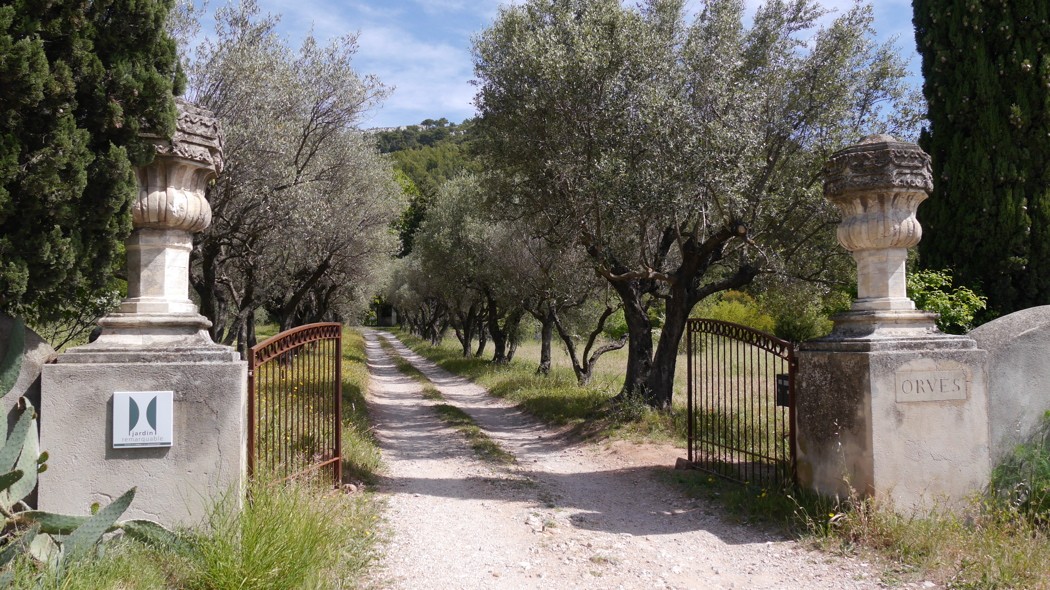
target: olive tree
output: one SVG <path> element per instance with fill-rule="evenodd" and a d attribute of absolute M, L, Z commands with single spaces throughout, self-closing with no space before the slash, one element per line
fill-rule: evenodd
<path fill-rule="evenodd" d="M 228 343 L 235 339 L 251 341 L 254 312 L 264 306 L 284 328 L 315 319 L 331 318 L 340 304 L 368 294 L 356 286 L 369 283 L 397 245 L 387 229 L 400 210 L 400 192 L 388 162 L 379 155 L 372 139 L 357 128 L 361 115 L 383 98 L 386 90 L 373 78 L 359 76 L 352 67 L 357 44 L 352 36 L 321 46 L 310 36 L 295 51 L 276 33 L 274 17 L 261 17 L 254 2 L 248 0 L 217 11 L 215 36 L 203 41 L 188 68 L 190 99 L 213 111 L 224 122 L 226 167 L 208 196 L 213 210 L 214 224 L 196 237 L 192 282 L 201 300 L 201 312 L 213 321 L 213 336 Z"/>
<path fill-rule="evenodd" d="M 479 338 L 478 356 L 482 353 L 487 337 L 491 337 L 494 349 L 493 361 L 498 364 L 508 362 L 513 358 L 516 342 L 517 328 L 525 312 L 507 267 L 511 262 L 510 253 L 521 247 L 507 224 L 493 219 L 485 209 L 477 177 L 466 174 L 444 182 L 428 205 L 427 214 L 414 237 L 413 253 L 436 281 L 450 314 L 451 323 L 462 346 L 464 356 L 468 356 L 473 338 Z"/>
<path fill-rule="evenodd" d="M 825 13 L 811 0 L 773 0 L 760 7 L 748 27 L 742 0 L 708 0 L 692 19 L 680 0 L 649 0 L 632 9 L 615 0 L 530 0 L 519 6 L 503 8 L 495 23 L 474 41 L 480 151 L 492 173 L 486 193 L 502 210 L 527 219 L 549 240 L 585 251 L 593 267 L 621 298 L 629 336 L 629 355 L 623 394 L 640 394 L 652 406 L 670 405 L 678 347 L 690 312 L 703 297 L 748 284 L 761 273 L 791 273 L 821 280 L 836 267 L 831 228 L 836 216 L 819 192 L 819 171 L 829 154 L 873 130 L 885 131 L 886 118 L 905 94 L 903 65 L 890 46 L 873 43 L 871 8 L 858 5 L 821 27 L 817 22 Z M 661 300 L 667 317 L 655 347 L 648 307 Z"/>

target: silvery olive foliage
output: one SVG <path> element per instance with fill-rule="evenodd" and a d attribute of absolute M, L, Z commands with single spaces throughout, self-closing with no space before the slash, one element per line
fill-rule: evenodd
<path fill-rule="evenodd" d="M 600 342 L 601 324 L 595 329 L 596 320 L 605 320 L 614 311 L 601 296 L 604 281 L 593 272 L 584 253 L 576 249 L 559 247 L 535 235 L 532 226 L 520 220 L 505 218 L 486 208 L 486 197 L 478 176 L 465 174 L 446 181 L 428 204 L 425 218 L 414 236 L 412 253 L 397 262 L 397 268 L 385 299 L 396 306 L 409 328 L 424 338 L 439 340 L 445 327 L 452 327 L 465 356 L 482 354 L 488 338 L 492 338 L 494 362 L 508 361 L 513 355 L 521 319 L 528 313 L 540 323 L 541 357 L 537 373 L 548 373 L 551 366 L 551 350 L 555 335 L 564 343 L 580 384 L 587 384 L 600 355 L 623 346 L 624 342 Z M 478 350 L 471 347 L 478 340 Z"/>
<path fill-rule="evenodd" d="M 628 7 L 615 0 L 532 0 L 502 10 L 496 22 L 476 39 L 474 49 L 481 151 L 492 174 L 486 177 L 486 193 L 499 210 L 531 221 L 537 234 L 586 252 L 593 267 L 620 297 L 628 327 L 630 351 L 624 393 L 640 392 L 652 406 L 669 405 L 678 347 L 686 319 L 697 302 L 717 292 L 746 285 L 760 276 L 786 274 L 830 282 L 848 268 L 848 260 L 832 239 L 836 213 L 821 196 L 819 172 L 828 155 L 871 132 L 912 135 L 901 123 L 913 120 L 903 64 L 891 46 L 873 42 L 871 7 L 860 4 L 833 16 L 811 0 L 771 0 L 760 6 L 748 25 L 743 0 L 706 0 L 692 16 L 682 0 L 648 0 Z M 666 319 L 654 348 L 649 308 L 659 304 Z"/>
<path fill-rule="evenodd" d="M 495 350 L 494 361 L 503 362 L 514 353 L 508 349 L 508 340 L 524 313 L 502 270 L 506 264 L 505 255 L 519 246 L 508 232 L 507 224 L 500 222 L 485 210 L 478 178 L 469 174 L 463 174 L 442 184 L 428 205 L 425 219 L 415 234 L 413 252 L 401 262 L 405 270 L 399 273 L 390 298 L 401 309 L 409 309 L 412 302 L 425 303 L 428 296 L 440 301 L 445 318 L 459 340 L 465 356 L 471 353 L 471 344 L 474 339 L 492 337 Z M 430 320 L 424 308 L 420 317 L 409 319 Z M 417 325 L 420 332 L 428 331 L 427 323 Z M 479 342 L 479 353 L 484 346 Z"/>
<path fill-rule="evenodd" d="M 372 140 L 358 129 L 360 117 L 384 98 L 388 91 L 374 77 L 362 77 L 352 68 L 357 40 L 351 35 L 322 46 L 310 35 L 294 50 L 275 31 L 276 18 L 261 15 L 254 0 L 246 0 L 220 8 L 215 15 L 215 34 L 201 42 L 186 68 L 189 76 L 188 99 L 213 111 L 223 124 L 225 168 L 207 196 L 213 209 L 213 225 L 196 237 L 192 275 L 193 286 L 200 297 L 202 312 L 214 322 L 213 336 L 229 343 L 243 334 L 251 341 L 254 312 L 263 307 L 285 328 L 302 323 L 343 317 L 366 304 L 396 244 L 387 228 L 402 208 L 402 195 L 387 161 L 379 155 Z"/>

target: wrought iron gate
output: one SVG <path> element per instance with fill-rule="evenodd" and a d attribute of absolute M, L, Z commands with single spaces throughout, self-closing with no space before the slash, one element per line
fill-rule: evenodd
<path fill-rule="evenodd" d="M 708 319 L 690 319 L 687 326 L 688 381 L 688 459 L 696 467 L 734 481 L 766 487 L 793 483 L 795 479 L 795 379 L 797 367 L 792 343 L 741 325 Z"/>
<path fill-rule="evenodd" d="M 248 463 L 249 473 L 267 472 L 287 478 L 297 477 L 330 467 L 335 486 L 341 484 L 342 392 L 341 388 L 342 326 L 337 323 L 321 323 L 299 327 L 276 335 L 253 347 L 248 356 Z"/>

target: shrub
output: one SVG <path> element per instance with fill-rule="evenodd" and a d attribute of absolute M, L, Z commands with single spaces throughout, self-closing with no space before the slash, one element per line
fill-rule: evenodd
<path fill-rule="evenodd" d="M 628 333 L 628 328 L 624 314 L 623 309 L 617 309 L 607 320 L 603 329 L 603 335 L 612 340 L 618 340 Z"/>
<path fill-rule="evenodd" d="M 830 317 L 837 313 L 848 310 L 852 302 L 852 297 L 849 293 L 838 290 L 826 291 L 822 286 L 796 281 L 770 286 L 761 295 L 760 300 L 764 310 L 775 319 L 774 334 L 783 339 L 794 342 L 801 342 L 822 337 L 830 333 L 834 325 Z"/>
<path fill-rule="evenodd" d="M 1000 498 L 1004 499 L 1034 522 L 1050 523 L 1050 411 L 1043 416 L 1040 428 L 1028 442 L 1017 446 L 1012 454 L 993 470 L 992 487 Z"/>
<path fill-rule="evenodd" d="M 987 308 L 987 298 L 972 290 L 963 286 L 953 288 L 953 279 L 950 271 L 920 270 L 907 275 L 907 293 L 919 309 L 938 313 L 937 326 L 945 333 L 964 334 L 974 327 L 973 323 L 976 313 Z"/>
<path fill-rule="evenodd" d="M 702 302 L 694 313 L 694 317 L 701 317 L 744 325 L 760 331 L 771 332 L 775 329 L 776 322 L 773 317 L 764 311 L 762 307 L 755 298 L 748 294 L 740 291 L 725 291 L 715 298 Z"/>

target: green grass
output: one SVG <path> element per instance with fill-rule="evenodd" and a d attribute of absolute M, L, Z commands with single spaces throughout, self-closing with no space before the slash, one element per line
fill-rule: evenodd
<path fill-rule="evenodd" d="M 280 326 L 275 323 L 257 323 L 255 327 L 256 333 L 256 340 L 260 343 L 273 336 L 274 336 L 280 332 Z"/>
<path fill-rule="evenodd" d="M 239 510 L 235 495 L 217 500 L 201 530 L 180 530 L 177 543 L 153 548 L 123 537 L 103 544 L 100 553 L 69 563 L 60 576 L 23 557 L 15 561 L 13 588 L 80 589 L 141 589 L 174 588 L 197 590 L 354 588 L 376 555 L 375 531 L 379 521 L 379 506 L 371 494 L 349 494 L 299 483 L 251 483 L 247 500 Z"/>
<path fill-rule="evenodd" d="M 506 451 L 496 442 L 489 438 L 470 416 L 460 409 L 449 404 L 438 404 L 433 407 L 443 421 L 464 435 L 474 452 L 480 458 L 487 461 L 504 464 L 512 464 L 516 462 L 516 458 L 510 453 Z"/>
<path fill-rule="evenodd" d="M 439 401 L 444 399 L 443 395 L 440 392 L 437 388 L 430 384 L 428 384 L 423 386 L 422 394 L 423 398 L 428 400 L 435 401 Z"/>
<path fill-rule="evenodd" d="M 343 333 L 342 396 L 343 427 L 342 446 L 344 480 L 354 479 L 368 483 L 374 482 L 376 474 L 381 468 L 381 455 L 371 430 L 371 424 L 365 400 L 369 379 L 364 339 L 359 331 L 346 328 Z"/>
<path fill-rule="evenodd" d="M 870 499 L 852 498 L 836 500 L 805 491 L 764 489 L 734 484 L 700 471 L 675 471 L 665 477 L 688 494 L 722 507 L 731 520 L 746 524 L 758 523 L 774 527 L 826 552 L 874 560 L 881 566 L 883 582 L 892 585 L 933 581 L 946 588 L 991 590 L 1012 588 L 1038 590 L 1050 590 L 1050 531 L 1025 518 L 1018 510 L 997 500 L 977 496 L 961 511 L 938 510 L 919 516 L 904 516 Z"/>
<path fill-rule="evenodd" d="M 528 355 L 505 365 L 497 366 L 482 358 L 464 358 L 458 348 L 452 348 L 450 341 L 439 347 L 433 347 L 418 338 L 399 332 L 398 337 L 413 350 L 451 372 L 468 378 L 485 387 L 495 396 L 505 398 L 520 404 L 529 412 L 548 423 L 558 425 L 579 425 L 600 415 L 604 410 L 607 402 L 617 391 L 604 376 L 596 377 L 594 385 L 583 388 L 579 387 L 570 368 L 556 365 L 549 376 L 537 375 L 533 364 L 527 360 Z"/>
<path fill-rule="evenodd" d="M 493 395 L 513 401 L 544 422 L 554 426 L 571 425 L 580 434 L 587 437 L 609 437 L 628 440 L 669 442 L 680 447 L 685 447 L 688 429 L 685 401 L 685 355 L 680 356 L 676 384 L 675 403 L 670 410 L 653 410 L 637 399 L 615 404 L 609 403 L 622 387 L 626 358 L 624 349 L 602 356 L 590 385 L 579 387 L 565 351 L 555 346 L 550 376 L 536 374 L 539 356 L 539 342 L 529 341 L 521 342 L 513 362 L 500 366 L 493 365 L 487 358 L 464 358 L 457 343 L 451 338 L 437 346 L 399 330 L 396 335 L 414 351 L 449 371 L 467 378 L 487 388 Z"/>
<path fill-rule="evenodd" d="M 120 539 L 107 543 L 104 556 L 89 556 L 68 563 L 61 573 L 48 571 L 42 566 L 24 557 L 16 559 L 12 565 L 14 578 L 10 587 L 18 589 L 94 590 L 116 588 L 131 590 L 151 590 L 159 588 L 179 587 L 181 579 L 177 573 L 189 564 L 183 555 L 173 550 L 154 549 L 135 541 Z"/>
<path fill-rule="evenodd" d="M 366 495 L 347 495 L 337 491 L 324 492 L 308 485 L 255 483 L 250 488 L 249 500 L 240 511 L 232 500 L 219 502 L 209 520 L 210 532 L 191 539 L 187 577 L 179 587 L 204 590 L 338 587 L 359 577 L 374 556 L 374 532 L 379 516 L 376 504 Z"/>
<path fill-rule="evenodd" d="M 398 371 L 422 384 L 430 383 L 429 379 L 413 365 L 401 356 L 390 342 L 384 338 L 380 338 L 379 342 L 381 347 L 390 357 L 393 361 Z"/>

